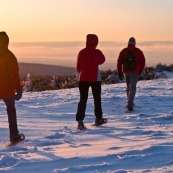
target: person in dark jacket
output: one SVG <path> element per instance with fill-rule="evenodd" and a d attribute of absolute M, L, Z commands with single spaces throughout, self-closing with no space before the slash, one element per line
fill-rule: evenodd
<path fill-rule="evenodd" d="M 15 101 L 16 100 L 20 100 L 22 96 L 22 87 L 20 83 L 19 74 L 19 70 L 17 60 L 13 53 L 8 49 L 9 39 L 8 34 L 7 36 L 6 32 L 0 32 L 0 82 L 0 99 L 2 99 L 6 105 L 9 125 L 10 140 L 11 142 L 19 140 L 21 137 L 18 130 L 16 114 Z"/>
<path fill-rule="evenodd" d="M 78 121 L 78 129 L 83 130 L 81 129 L 85 129 L 85 127 L 83 121 L 85 117 L 86 105 L 88 97 L 88 92 L 90 87 L 91 87 L 94 100 L 94 105 L 95 109 L 94 110 L 96 118 L 95 121 L 95 125 L 99 125 L 103 124 L 107 122 L 107 119 L 102 117 L 103 113 L 102 111 L 101 100 L 101 78 L 98 66 L 104 63 L 105 61 L 105 57 L 102 52 L 98 49 L 96 49 L 96 48 L 98 44 L 98 37 L 94 34 L 88 34 L 86 40 L 86 47 L 79 52 L 77 60 L 77 70 L 79 73 L 79 82 L 80 102 L 79 100 L 76 116 L 76 121 Z"/>
<path fill-rule="evenodd" d="M 125 77 L 127 88 L 127 104 L 126 106 L 129 111 L 131 111 L 133 110 L 135 94 L 136 94 L 136 87 L 138 80 L 139 76 L 142 72 L 145 66 L 145 58 L 143 52 L 138 48 L 136 48 L 136 41 L 134 37 L 131 37 L 128 42 L 128 46 L 121 51 L 117 60 L 117 71 L 119 79 L 122 80 L 123 78 L 123 72 Z"/>

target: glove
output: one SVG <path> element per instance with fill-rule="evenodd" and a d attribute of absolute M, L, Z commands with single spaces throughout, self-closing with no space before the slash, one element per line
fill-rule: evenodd
<path fill-rule="evenodd" d="M 18 89 L 17 88 L 16 93 L 14 97 L 15 100 L 18 101 L 22 98 L 22 89 Z"/>
<path fill-rule="evenodd" d="M 122 71 L 118 71 L 118 76 L 119 80 L 123 81 L 121 80 L 123 80 L 123 75 Z"/>

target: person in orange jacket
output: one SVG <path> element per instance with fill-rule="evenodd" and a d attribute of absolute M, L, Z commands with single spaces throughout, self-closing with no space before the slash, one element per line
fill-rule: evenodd
<path fill-rule="evenodd" d="M 123 72 L 125 77 L 127 87 L 126 92 L 127 90 L 127 104 L 126 106 L 129 111 L 132 111 L 133 109 L 134 103 L 134 99 L 136 92 L 136 87 L 138 80 L 139 76 L 142 72 L 145 66 L 145 58 L 143 53 L 140 49 L 136 47 L 136 41 L 134 37 L 131 37 L 128 42 L 128 46 L 121 51 L 117 60 L 117 71 L 119 79 L 122 80 L 123 78 Z"/>
<path fill-rule="evenodd" d="M 20 84 L 19 71 L 18 64 L 17 60 L 15 56 L 8 48 L 9 42 L 9 38 L 6 32 L 0 32 L 0 100 L 1 98 L 4 102 L 5 103 L 8 117 L 9 127 L 9 131 L 10 141 L 13 142 L 17 141 L 17 140 L 21 139 L 21 135 L 19 133 L 17 123 L 16 111 L 15 104 L 15 100 L 17 101 L 21 99 L 22 97 L 22 85 Z"/>

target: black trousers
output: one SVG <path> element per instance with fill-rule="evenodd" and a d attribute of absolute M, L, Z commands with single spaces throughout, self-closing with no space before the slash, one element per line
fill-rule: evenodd
<path fill-rule="evenodd" d="M 10 136 L 12 136 L 16 134 L 17 132 L 18 134 L 17 119 L 16 114 L 15 101 L 13 97 L 9 98 L 3 99 L 4 103 L 6 104 L 8 119 L 9 124 Z"/>
<path fill-rule="evenodd" d="M 91 87 L 94 100 L 94 112 L 96 117 L 98 118 L 102 118 L 102 114 L 103 114 L 102 110 L 101 101 L 101 82 L 79 82 L 80 99 L 80 102 L 79 100 L 76 116 L 76 121 L 83 120 L 84 120 L 85 116 L 86 107 L 88 96 L 89 88 Z"/>

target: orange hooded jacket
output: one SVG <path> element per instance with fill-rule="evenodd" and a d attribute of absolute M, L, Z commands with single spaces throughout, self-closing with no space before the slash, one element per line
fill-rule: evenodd
<path fill-rule="evenodd" d="M 15 92 L 17 89 L 21 89 L 22 87 L 20 83 L 19 72 L 18 63 L 16 58 L 12 52 L 8 50 L 5 54 L 1 55 L 0 56 L 0 99 L 2 99 L 12 97 L 15 95 Z"/>

